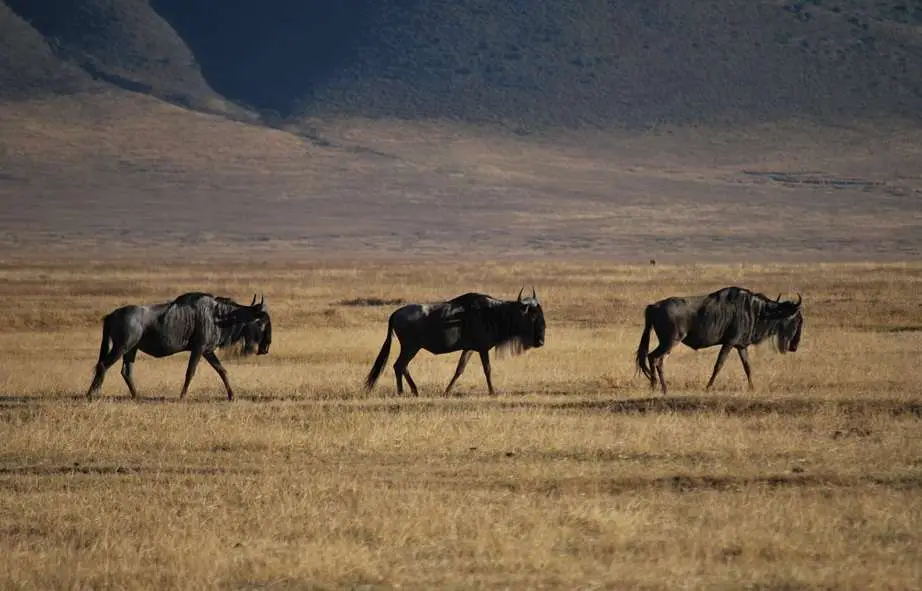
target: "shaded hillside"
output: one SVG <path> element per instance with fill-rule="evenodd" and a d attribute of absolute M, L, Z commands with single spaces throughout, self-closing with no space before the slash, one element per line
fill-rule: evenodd
<path fill-rule="evenodd" d="M 25 98 L 50 93 L 67 93 L 89 88 L 92 84 L 90 77 L 80 69 L 63 61 L 57 57 L 43 36 L 17 15 L 6 4 L 0 3 L 0 97 L 9 98 Z"/>
<path fill-rule="evenodd" d="M 202 77 L 194 56 L 169 23 L 161 19 L 145 0 L 46 0 L 42 2 L 31 0 L 5 0 L 7 6 L 31 26 L 32 30 L 46 40 L 59 63 L 58 71 L 71 71 L 76 67 L 82 69 L 86 76 L 124 89 L 152 95 L 196 107 L 216 106 L 220 102 L 210 100 L 217 97 Z M 31 53 L 24 53 L 18 62 L 29 62 Z"/>
<path fill-rule="evenodd" d="M 345 0 L 341 2 L 262 0 L 50 0 L 2 0 L 35 28 L 30 37 L 17 20 L 18 40 L 8 41 L 7 70 L 26 71 L 21 63 L 47 63 L 49 52 L 32 48 L 42 37 L 67 64 L 77 64 L 94 77 L 127 88 L 199 107 L 215 99 L 211 89 L 236 102 L 285 115 L 350 115 L 415 119 L 441 117 L 469 121 L 499 121 L 527 125 L 646 125 L 659 122 L 747 121 L 799 117 L 823 121 L 873 117 L 920 117 L 922 105 L 922 4 L 919 0 L 816 0 L 795 2 L 775 0 L 591 0 L 576 3 L 547 0 Z"/>
<path fill-rule="evenodd" d="M 830 0 L 793 4 L 774 1 L 592 0 L 576 3 L 505 0 L 432 1 L 410 9 L 390 8 L 381 12 L 371 43 L 360 49 L 357 61 L 320 87 L 312 100 L 303 102 L 305 112 L 335 112 L 406 117 L 442 116 L 481 120 L 500 118 L 558 124 L 644 124 L 657 121 L 684 122 L 719 119 L 734 121 L 795 116 L 840 119 L 885 115 L 918 116 L 922 107 L 922 38 L 916 25 L 922 24 L 922 3 L 886 2 L 849 2 Z"/>
<path fill-rule="evenodd" d="M 342 68 L 359 65 L 353 52 L 362 44 L 374 46 L 373 32 L 377 24 L 378 3 L 368 0 L 338 0 L 334 2 L 311 0 L 296 2 L 288 0 L 248 0 L 232 3 L 221 0 L 152 0 L 151 4 L 161 16 L 170 22 L 192 50 L 209 82 L 219 92 L 249 106 L 289 114 L 296 103 L 310 96 L 315 88 L 321 87 Z"/>
<path fill-rule="evenodd" d="M 800 117 L 830 119 L 893 115 L 915 117 L 922 111 L 922 2 L 863 0 L 814 0 L 806 3 L 771 0 L 587 0 L 581 3 L 526 0 L 475 0 L 303 2 L 296 8 L 278 0 L 236 3 L 234 7 L 216 0 L 155 0 L 154 5 L 191 44 L 214 86 L 237 100 L 286 113 L 313 115 L 339 114 L 409 118 L 444 117 L 466 120 L 575 125 L 637 124 Z M 221 12 L 219 28 L 212 16 Z"/>

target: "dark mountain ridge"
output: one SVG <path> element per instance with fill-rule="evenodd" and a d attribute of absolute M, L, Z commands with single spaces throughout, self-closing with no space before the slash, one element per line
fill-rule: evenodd
<path fill-rule="evenodd" d="M 543 0 L 344 0 L 336 2 L 179 0 L 0 0 L 0 25 L 4 54 L 0 61 L 0 99 L 73 92 L 113 85 L 206 110 L 225 100 L 284 116 L 351 116 L 420 119 L 433 118 L 546 126 L 644 126 L 657 123 L 745 122 L 797 118 L 826 122 L 881 118 L 919 118 L 922 108 L 922 1 L 818 0 L 794 2 L 771 0 L 587 0 L 576 4 Z"/>

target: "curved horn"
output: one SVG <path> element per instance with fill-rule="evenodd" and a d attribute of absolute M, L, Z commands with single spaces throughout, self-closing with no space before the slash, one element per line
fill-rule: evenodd
<path fill-rule="evenodd" d="M 261 293 L 260 306 L 264 306 L 264 303 L 265 299 L 264 294 Z"/>
<path fill-rule="evenodd" d="M 517 300 L 520 301 L 522 300 L 522 295 L 524 291 L 524 287 L 522 287 L 517 297 Z"/>
<path fill-rule="evenodd" d="M 537 298 L 536 291 L 534 286 L 532 286 L 532 298 L 536 300 L 537 300 Z"/>
<path fill-rule="evenodd" d="M 256 305 L 256 294 L 254 293 L 250 306 L 252 306 Z"/>
<path fill-rule="evenodd" d="M 778 297 L 776 299 L 776 303 L 780 303 L 781 298 L 783 294 L 781 293 L 779 293 Z"/>
<path fill-rule="evenodd" d="M 799 293 L 801 292 L 794 292 L 797 293 L 798 299 L 795 305 L 798 308 L 800 308 L 802 303 L 802 295 Z"/>

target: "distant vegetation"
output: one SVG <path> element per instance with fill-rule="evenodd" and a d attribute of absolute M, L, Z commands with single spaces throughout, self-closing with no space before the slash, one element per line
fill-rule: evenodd
<path fill-rule="evenodd" d="M 58 0 L 38 3 L 31 0 L 0 0 L 0 99 L 98 90 L 113 85 L 202 110 L 219 110 L 229 101 L 281 117 L 336 114 L 414 119 L 437 117 L 468 121 L 560 126 L 646 126 L 657 123 L 744 122 L 795 117 L 823 121 L 886 117 L 918 117 L 922 110 L 922 2 L 853 0 L 778 1 L 774 0 L 687 1 L 591 0 L 572 4 L 547 0 L 474 0 L 411 2 L 392 0 L 321 2 L 186 0 Z"/>

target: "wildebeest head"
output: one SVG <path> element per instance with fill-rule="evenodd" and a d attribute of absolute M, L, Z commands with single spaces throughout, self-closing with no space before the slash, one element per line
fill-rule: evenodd
<path fill-rule="evenodd" d="M 258 355 L 263 355 L 268 353 L 272 337 L 272 329 L 271 320 L 265 300 L 263 295 L 257 304 L 255 293 L 252 301 L 247 311 L 252 315 L 252 319 L 247 322 L 243 330 L 243 337 L 244 343 L 242 351 L 244 355 L 250 355 L 255 352 Z"/>
<path fill-rule="evenodd" d="M 801 338 L 803 325 L 802 296 L 798 293 L 797 302 L 787 301 L 782 302 L 780 293 L 775 302 L 775 306 L 771 312 L 771 317 L 778 322 L 777 343 L 778 351 L 782 353 L 791 352 L 796 352 Z"/>
<path fill-rule="evenodd" d="M 519 293 L 517 300 L 519 313 L 516 318 L 519 341 L 525 349 L 543 347 L 545 339 L 545 321 L 542 308 L 534 288 L 532 286 L 532 296 L 523 298 L 524 287 Z"/>

